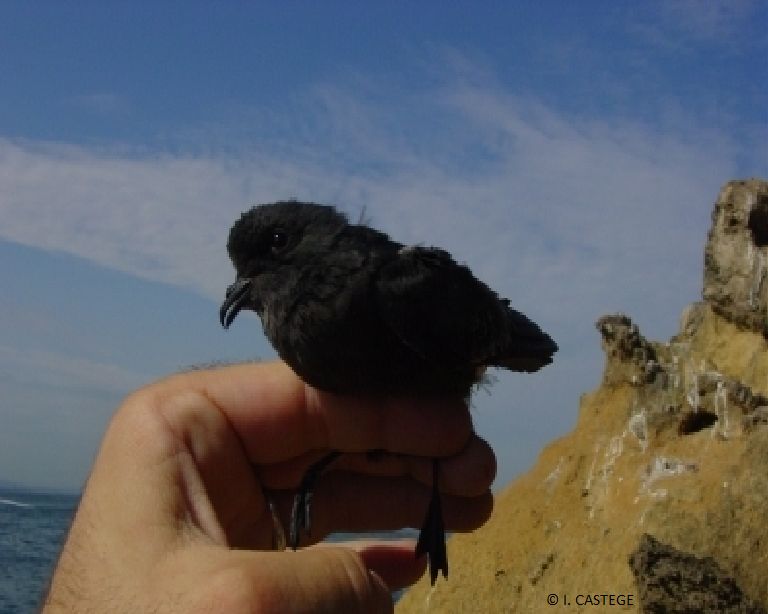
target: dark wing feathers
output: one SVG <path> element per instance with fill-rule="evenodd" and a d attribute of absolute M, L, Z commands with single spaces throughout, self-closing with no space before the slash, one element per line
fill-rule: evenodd
<path fill-rule="evenodd" d="M 495 365 L 518 371 L 534 371 L 550 362 L 556 347 L 553 341 L 525 316 L 509 307 L 509 301 L 500 298 L 489 288 L 474 277 L 468 268 L 455 262 L 447 252 L 436 248 L 408 247 L 380 268 L 375 283 L 376 300 L 381 317 L 402 342 L 423 358 L 448 365 L 464 364 Z"/>

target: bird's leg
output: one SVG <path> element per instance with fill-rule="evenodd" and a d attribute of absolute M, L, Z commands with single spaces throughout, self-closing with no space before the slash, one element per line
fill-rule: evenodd
<path fill-rule="evenodd" d="M 445 539 L 445 531 L 441 505 L 440 494 L 438 488 L 438 479 L 439 459 L 433 459 L 433 479 L 431 499 L 427 511 L 418 539 L 415 552 L 417 558 L 426 553 L 428 555 L 431 584 L 434 585 L 439 571 L 442 571 L 443 577 L 447 579 L 448 571 L 448 566 Z"/>
<path fill-rule="evenodd" d="M 341 452 L 333 450 L 311 465 L 305 473 L 295 495 L 291 514 L 289 538 L 291 548 L 295 550 L 298 546 L 302 530 L 309 535 L 311 528 L 311 506 L 314 486 L 317 479 L 326 467 L 340 456 Z"/>
<path fill-rule="evenodd" d="M 286 547 L 286 543 L 284 527 L 281 520 L 273 497 L 270 492 L 265 490 L 264 493 L 267 505 L 272 521 L 273 528 L 272 541 L 272 549 L 278 551 L 284 551 Z"/>

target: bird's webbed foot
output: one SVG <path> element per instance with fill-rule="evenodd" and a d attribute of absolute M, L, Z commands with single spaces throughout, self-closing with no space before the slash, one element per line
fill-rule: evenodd
<path fill-rule="evenodd" d="M 433 479 L 431 499 L 427 511 L 418 539 L 415 552 L 417 558 L 424 554 L 428 555 L 430 579 L 433 586 L 440 570 L 446 579 L 448 572 L 448 565 L 445 538 L 445 532 L 440 495 L 438 488 L 438 473 L 439 463 L 438 459 L 433 459 Z"/>
<path fill-rule="evenodd" d="M 341 452 L 333 450 L 310 466 L 305 473 L 294 498 L 290 521 L 289 542 L 290 547 L 295 550 L 299 544 L 301 534 L 311 534 L 311 506 L 315 482 L 327 466 L 340 456 Z"/>

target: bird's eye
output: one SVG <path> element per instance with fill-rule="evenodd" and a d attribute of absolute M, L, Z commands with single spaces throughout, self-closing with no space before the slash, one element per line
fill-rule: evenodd
<path fill-rule="evenodd" d="M 286 232 L 280 229 L 276 229 L 272 234 L 271 239 L 271 250 L 274 252 L 278 252 L 285 248 L 288 242 L 288 236 Z"/>

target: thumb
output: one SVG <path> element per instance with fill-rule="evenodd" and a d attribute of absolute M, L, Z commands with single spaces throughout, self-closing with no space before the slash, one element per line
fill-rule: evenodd
<path fill-rule="evenodd" d="M 312 612 L 388 613 L 393 611 L 392 597 L 389 588 L 376 572 L 368 568 L 360 554 L 354 550 L 344 547 L 322 545 L 293 553 L 288 553 L 287 559 L 297 558 L 294 574 L 297 584 L 306 593 L 301 597 L 305 602 L 313 604 L 305 611 Z M 296 609 L 302 612 L 306 610 Z"/>
<path fill-rule="evenodd" d="M 229 551 L 225 560 L 220 560 L 215 573 L 207 578 L 199 587 L 205 586 L 203 603 L 215 606 L 215 611 L 242 612 L 275 612 L 297 614 L 341 613 L 381 614 L 394 612 L 390 590 L 378 574 L 367 568 L 360 554 L 349 548 L 322 545 L 297 551 L 265 552 Z"/>

